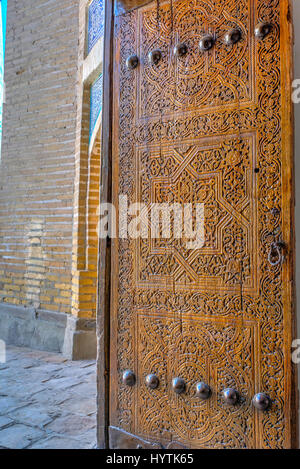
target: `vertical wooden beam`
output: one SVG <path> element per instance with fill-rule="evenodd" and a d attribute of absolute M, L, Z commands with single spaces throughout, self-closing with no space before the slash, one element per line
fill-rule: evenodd
<path fill-rule="evenodd" d="M 98 349 L 97 356 L 97 442 L 98 448 L 109 448 L 108 434 L 109 414 L 109 348 L 110 328 L 109 324 L 110 310 L 110 283 L 111 261 L 111 247 L 110 238 L 99 239 L 98 282 L 97 313 L 97 345 Z M 100 203 L 111 202 L 111 148 L 112 138 L 111 133 L 112 127 L 111 123 L 112 117 L 112 80 L 113 40 L 113 0 L 105 0 L 105 18 L 104 41 L 103 66 L 103 96 L 102 119 L 101 153 L 100 176 Z"/>
<path fill-rule="evenodd" d="M 283 297 L 284 312 L 285 368 L 286 404 L 285 416 L 286 420 L 286 448 L 298 448 L 299 443 L 298 438 L 298 394 L 297 365 L 292 363 L 292 341 L 297 337 L 296 298 L 295 280 L 296 276 L 295 269 L 295 180 L 294 157 L 294 112 L 292 101 L 292 84 L 294 72 L 293 53 L 293 25 L 292 4 L 290 0 L 281 0 L 280 4 L 281 22 L 280 26 L 281 36 L 282 86 L 281 84 L 282 102 L 282 147 L 284 151 L 282 157 L 282 179 L 284 192 L 282 212 L 282 225 L 283 239 L 287 243 L 289 255 L 289 262 L 284 265 L 283 272 L 285 289 Z"/>

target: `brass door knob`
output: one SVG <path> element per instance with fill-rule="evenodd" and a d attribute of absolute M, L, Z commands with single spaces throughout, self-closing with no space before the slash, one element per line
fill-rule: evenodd
<path fill-rule="evenodd" d="M 224 37 L 225 44 L 229 46 L 232 45 L 233 45 L 240 41 L 242 37 L 242 33 L 241 32 L 238 28 L 234 28 L 227 32 Z"/>
<path fill-rule="evenodd" d="M 123 384 L 124 384 L 131 387 L 135 385 L 136 381 L 136 377 L 134 373 L 130 370 L 125 370 L 122 377 Z"/>
<path fill-rule="evenodd" d="M 126 61 L 126 65 L 129 70 L 133 70 L 134 69 L 138 66 L 139 62 L 139 58 L 135 55 L 131 55 L 133 56 L 129 56 Z"/>
<path fill-rule="evenodd" d="M 213 47 L 215 42 L 214 38 L 211 34 L 207 34 L 200 39 L 199 44 L 199 49 L 204 52 L 209 50 Z"/>
<path fill-rule="evenodd" d="M 185 392 L 186 386 L 185 382 L 182 378 L 176 377 L 177 378 L 173 378 L 172 383 L 172 387 L 173 391 L 177 394 L 183 394 L 181 393 Z"/>
<path fill-rule="evenodd" d="M 237 391 L 233 388 L 227 388 L 223 390 L 222 395 L 225 404 L 230 405 L 232 406 L 237 404 L 239 399 L 239 395 Z"/>
<path fill-rule="evenodd" d="M 263 393 L 258 393 L 253 397 L 252 402 L 255 408 L 261 411 L 266 411 L 271 405 L 271 400 L 269 396 L 267 394 Z"/>
<path fill-rule="evenodd" d="M 159 378 L 154 374 L 148 374 L 145 379 L 146 384 L 148 388 L 152 389 L 156 389 L 159 385 Z"/>
<path fill-rule="evenodd" d="M 148 59 L 149 63 L 153 65 L 157 65 L 161 59 L 162 58 L 162 54 L 160 50 L 153 50 L 155 51 L 150 51 L 148 55 Z"/>
<path fill-rule="evenodd" d="M 177 57 L 181 57 L 186 55 L 188 51 L 188 48 L 186 44 L 184 43 L 178 43 L 174 48 L 174 55 Z"/>
<path fill-rule="evenodd" d="M 203 382 L 200 382 L 196 384 L 196 396 L 202 400 L 208 400 L 211 395 L 212 394 L 210 386 Z"/>
<path fill-rule="evenodd" d="M 262 23 L 257 24 L 255 28 L 255 37 L 260 40 L 264 39 L 271 31 L 272 30 L 272 26 L 270 23 L 264 22 L 260 22 Z"/>

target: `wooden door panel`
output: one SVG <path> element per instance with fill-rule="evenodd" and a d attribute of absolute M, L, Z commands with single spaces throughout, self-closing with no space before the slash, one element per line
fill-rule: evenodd
<path fill-rule="evenodd" d="M 162 115 L 172 117 L 172 112 L 201 112 L 215 110 L 233 105 L 250 104 L 256 101 L 255 88 L 255 64 L 253 60 L 253 17 L 255 6 L 255 0 L 244 0 L 238 5 L 236 1 L 228 2 L 194 1 L 188 5 L 183 2 L 174 4 L 173 14 L 174 18 L 172 23 L 170 4 L 165 3 L 161 6 L 159 14 L 159 31 L 157 24 L 157 12 L 156 7 L 140 9 L 136 16 L 136 22 L 138 41 L 136 51 L 140 57 L 146 57 L 151 50 L 158 49 L 162 51 L 163 59 L 159 67 L 151 67 L 146 60 L 142 62 L 138 72 L 137 107 L 137 118 L 156 118 Z M 225 47 L 221 40 L 227 31 L 238 26 L 244 39 L 233 47 Z M 202 35 L 209 32 L 219 39 L 209 53 L 200 53 L 198 44 Z M 184 42 L 188 47 L 188 55 L 180 60 L 175 61 L 170 48 L 171 43 Z"/>
<path fill-rule="evenodd" d="M 290 96 L 291 37 L 288 0 L 179 0 L 171 2 L 152 2 L 128 12 L 116 10 L 114 38 L 113 97 L 113 203 L 118 208 L 119 194 L 127 194 L 129 202 L 143 202 L 149 210 L 153 203 L 204 203 L 205 243 L 200 249 L 188 249 L 185 239 L 113 239 L 112 246 L 110 424 L 111 447 L 161 447 L 222 448 L 287 448 L 295 444 L 295 413 L 294 372 L 291 362 L 290 350 L 293 331 L 293 241 L 292 126 Z M 285 261 L 281 264 L 271 266 L 269 254 L 273 242 L 285 242 Z M 252 399 L 257 392 L 266 392 L 272 400 L 271 408 L 264 413 L 253 408 Z M 236 388 L 240 395 L 239 403 L 232 407 L 224 405 L 221 391 L 228 387 Z M 200 381 L 208 383 L 213 391 L 210 399 L 202 402 L 195 394 L 195 384 Z M 204 53 L 199 51 L 199 39 L 207 31 L 216 38 L 214 48 Z M 242 39 L 231 47 L 224 44 L 224 34 L 235 26 L 240 30 Z M 255 38 L 255 26 L 263 20 L 272 24 L 271 32 L 262 41 Z M 186 384 L 186 392 L 177 396 L 170 385 L 175 376 L 183 377 Z M 121 375 L 129 368 L 136 374 L 135 386 L 124 386 Z M 144 379 L 150 372 L 158 375 L 160 383 L 157 389 L 148 389 Z M 184 57 L 176 58 L 173 53 L 174 45 L 185 42 L 189 51 Z M 158 65 L 149 64 L 148 53 L 157 48 L 163 53 Z M 132 71 L 127 68 L 125 59 L 134 54 L 139 57 L 139 66 Z"/>
<path fill-rule="evenodd" d="M 213 318 L 199 319 L 199 315 L 184 314 L 176 318 L 173 313 L 157 315 L 139 311 L 137 315 L 137 329 L 136 371 L 139 378 L 134 397 L 136 421 L 139 435 L 167 444 L 171 438 L 183 442 L 186 446 L 197 447 L 201 441 L 201 447 L 224 448 L 255 447 L 259 433 L 251 403 L 251 398 L 255 393 L 255 383 L 258 364 L 256 353 L 258 335 L 255 323 Z M 232 387 L 239 390 L 241 394 L 241 400 L 235 408 L 226 407 L 220 398 L 223 388 Z M 210 384 L 212 391 L 212 398 L 202 402 L 195 394 L 195 383 L 202 381 Z M 172 377 L 181 376 L 186 382 L 186 392 L 179 396 L 173 392 L 170 386 Z M 145 386 L 145 378 L 150 370 L 160 376 L 161 380 L 159 388 L 153 391 Z"/>
<path fill-rule="evenodd" d="M 136 146 L 136 172 L 137 198 L 147 205 L 149 212 L 154 203 L 187 204 L 204 203 L 205 231 L 205 245 L 200 249 L 188 249 L 186 240 L 145 239 L 137 240 L 134 267 L 136 286 L 147 289 L 151 286 L 156 287 L 164 283 L 170 291 L 176 281 L 176 289 L 198 292 L 201 288 L 213 292 L 217 290 L 226 292 L 231 291 L 240 292 L 242 280 L 243 293 L 258 294 L 257 277 L 258 262 L 256 210 L 256 179 L 254 171 L 256 167 L 256 132 L 250 133 L 239 132 L 239 135 L 218 135 L 179 142 L 164 145 L 161 141 L 155 145 Z M 241 258 L 243 262 L 243 273 L 240 267 Z"/>

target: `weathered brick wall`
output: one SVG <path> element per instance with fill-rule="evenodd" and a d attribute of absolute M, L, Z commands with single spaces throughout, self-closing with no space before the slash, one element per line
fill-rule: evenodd
<path fill-rule="evenodd" d="M 80 133 L 80 74 L 78 66 L 80 34 L 79 28 L 85 26 L 79 20 L 79 0 L 9 0 L 6 62 L 5 66 L 6 102 L 4 109 L 2 155 L 0 170 L 0 301 L 20 305 L 32 305 L 42 309 L 66 312 L 72 312 L 72 261 L 73 233 L 74 209 L 78 204 L 74 202 L 76 178 L 76 158 Z"/>

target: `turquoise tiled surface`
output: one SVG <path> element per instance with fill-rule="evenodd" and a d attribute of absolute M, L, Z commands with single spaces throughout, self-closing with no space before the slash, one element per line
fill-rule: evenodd
<path fill-rule="evenodd" d="M 1 0 L 0 7 L 0 157 L 1 155 L 1 151 L 2 129 L 2 117 L 3 109 L 4 87 L 4 62 L 5 42 L 6 22 L 7 0 Z"/>
<path fill-rule="evenodd" d="M 104 0 L 94 0 L 89 4 L 88 15 L 88 54 L 103 34 L 104 30 Z"/>
<path fill-rule="evenodd" d="M 93 134 L 97 120 L 102 108 L 102 74 L 100 74 L 100 75 L 91 86 L 90 99 L 90 138 L 92 134 Z"/>

